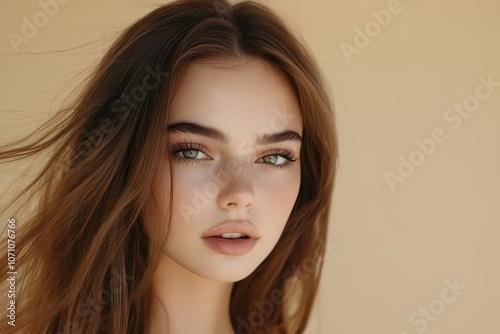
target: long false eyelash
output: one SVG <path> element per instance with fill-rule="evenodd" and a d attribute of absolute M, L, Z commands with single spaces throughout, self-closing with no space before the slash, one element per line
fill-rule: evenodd
<path fill-rule="evenodd" d="M 289 148 L 286 148 L 282 149 L 273 149 L 269 151 L 266 151 L 264 156 L 273 155 L 278 155 L 282 156 L 288 160 L 292 162 L 294 162 L 298 159 L 297 158 L 293 152 L 293 150 Z"/>
<path fill-rule="evenodd" d="M 297 159 L 293 152 L 294 151 L 289 148 L 286 148 L 282 149 L 274 149 L 265 152 L 264 156 L 275 155 L 279 155 L 283 157 L 288 160 L 283 165 L 263 164 L 267 167 L 276 170 L 283 170 L 291 167 L 293 164 Z"/>
<path fill-rule="evenodd" d="M 171 147 L 171 153 L 174 154 L 184 150 L 198 150 L 204 154 L 206 154 L 207 151 L 205 147 L 200 144 L 196 143 L 184 141 L 173 145 Z"/>
<path fill-rule="evenodd" d="M 207 151 L 205 147 L 200 144 L 185 141 L 172 145 L 170 149 L 171 155 L 172 158 L 180 162 L 185 163 L 195 163 L 199 162 L 199 160 L 193 159 L 188 159 L 181 157 L 176 153 L 178 153 L 184 150 L 197 150 L 201 152 L 206 155 Z"/>

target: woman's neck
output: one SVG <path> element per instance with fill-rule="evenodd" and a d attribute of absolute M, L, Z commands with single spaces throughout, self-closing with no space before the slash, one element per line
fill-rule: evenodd
<path fill-rule="evenodd" d="M 150 317 L 150 334 L 233 334 L 229 313 L 229 303 L 233 283 L 215 282 L 201 277 L 182 267 L 169 257 L 164 255 L 152 281 L 153 301 Z"/>

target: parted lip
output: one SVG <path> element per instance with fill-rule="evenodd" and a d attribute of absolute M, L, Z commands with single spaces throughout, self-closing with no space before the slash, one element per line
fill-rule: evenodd
<path fill-rule="evenodd" d="M 244 220 L 240 221 L 226 221 L 213 227 L 206 231 L 202 234 L 202 238 L 206 238 L 213 237 L 226 233 L 240 233 L 245 235 L 251 238 L 259 238 L 260 236 L 256 227 L 251 222 Z"/>

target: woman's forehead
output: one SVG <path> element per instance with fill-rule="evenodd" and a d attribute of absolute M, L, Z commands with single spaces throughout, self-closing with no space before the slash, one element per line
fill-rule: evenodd
<path fill-rule="evenodd" d="M 287 128 L 301 133 L 302 127 L 302 119 L 299 105 L 296 96 L 284 78 L 277 73 L 272 66 L 261 61 L 251 60 L 244 63 L 240 62 L 226 63 L 221 66 L 208 63 L 197 63 L 190 65 L 181 79 L 179 87 L 172 101 L 168 116 L 168 124 L 186 121 L 193 121 L 218 128 L 222 127 L 227 130 L 241 131 L 245 129 L 252 129 L 257 132 L 264 128 L 274 127 Z"/>

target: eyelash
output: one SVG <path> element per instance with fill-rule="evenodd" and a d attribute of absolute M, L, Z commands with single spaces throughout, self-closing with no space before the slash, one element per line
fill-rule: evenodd
<path fill-rule="evenodd" d="M 288 168 L 292 166 L 292 165 L 297 159 L 294 154 L 292 150 L 289 148 L 285 148 L 283 149 L 275 149 L 265 152 L 265 154 L 263 157 L 274 155 L 278 155 L 281 156 L 287 160 L 284 164 L 280 165 L 276 165 L 264 163 L 267 166 L 271 168 L 276 168 L 280 170 L 283 170 Z"/>
<path fill-rule="evenodd" d="M 185 150 L 196 150 L 206 155 L 207 151 L 205 147 L 200 144 L 185 141 L 180 143 L 172 145 L 171 149 L 171 153 L 176 160 L 181 162 L 188 163 L 195 163 L 199 162 L 195 159 L 187 159 L 181 157 L 177 154 Z M 265 155 L 263 157 L 275 155 L 281 156 L 288 161 L 281 165 L 276 165 L 264 163 L 267 167 L 275 169 L 283 170 L 292 166 L 292 165 L 297 159 L 293 152 L 290 148 L 286 148 L 282 149 L 275 149 L 265 152 Z"/>
<path fill-rule="evenodd" d="M 171 153 L 174 157 L 176 160 L 187 163 L 194 163 L 198 162 L 194 159 L 188 159 L 178 156 L 178 152 L 179 153 L 185 150 L 196 150 L 201 152 L 206 155 L 207 151 L 206 148 L 199 144 L 185 141 L 180 143 L 172 145 L 171 149 Z"/>

